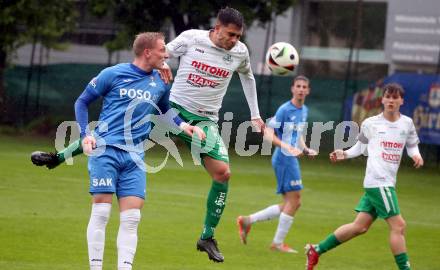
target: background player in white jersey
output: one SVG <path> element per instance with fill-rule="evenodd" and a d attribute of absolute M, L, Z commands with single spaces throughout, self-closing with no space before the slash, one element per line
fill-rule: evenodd
<path fill-rule="evenodd" d="M 238 11 L 228 7 L 219 11 L 214 29 L 208 31 L 202 30 L 189 30 L 182 33 L 166 46 L 171 57 L 180 57 L 179 67 L 171 91 L 170 99 L 171 105 L 179 111 L 179 116 L 186 121 L 203 126 L 207 138 L 201 145 L 193 142 L 191 137 L 182 134 L 178 135 L 191 147 L 193 155 L 200 157 L 206 170 L 212 178 L 212 185 L 207 198 L 207 209 L 203 231 L 197 243 L 198 250 L 207 252 L 210 259 L 216 262 L 221 262 L 225 259 L 218 248 L 217 243 L 213 238 L 215 229 L 219 222 L 226 203 L 230 173 L 228 152 L 218 131 L 218 113 L 228 86 L 234 71 L 238 72 L 250 110 L 252 123 L 260 130 L 264 130 L 264 123 L 260 117 L 257 100 L 255 80 L 251 69 L 248 48 L 239 40 L 243 33 L 243 15 Z"/>
<path fill-rule="evenodd" d="M 301 204 L 301 191 L 303 188 L 298 158 L 296 158 L 304 153 L 311 156 L 318 154 L 314 150 L 306 147 L 302 134 L 307 120 L 308 109 L 304 102 L 310 91 L 309 78 L 300 75 L 294 78 L 291 86 L 292 98 L 280 106 L 277 111 L 275 117 L 272 118 L 265 130 L 265 137 L 277 146 L 272 158 L 272 165 L 276 174 L 277 184 L 277 193 L 282 195 L 283 203 L 272 205 L 248 216 L 239 216 L 237 219 L 237 224 L 239 228 L 239 235 L 242 243 L 247 244 L 247 236 L 253 223 L 279 218 L 279 223 L 274 238 L 270 247 L 272 250 L 291 253 L 297 253 L 297 251 L 285 244 L 284 240 L 294 220 L 294 216 Z"/>
<path fill-rule="evenodd" d="M 351 239 L 368 231 L 377 217 L 385 219 L 389 226 L 390 232 L 389 243 L 398 268 L 402 270 L 411 270 L 407 252 L 404 234 L 406 225 L 400 211 L 395 189 L 397 173 L 405 145 L 408 155 L 413 159 L 415 168 L 423 167 L 423 160 L 419 152 L 418 146 L 419 140 L 412 119 L 398 112 L 403 102 L 404 92 L 401 86 L 397 84 L 388 84 L 384 86 L 382 102 L 384 108 L 381 114 L 368 118 L 362 123 L 358 141 L 354 146 L 345 151 L 338 149 L 330 154 L 331 161 L 335 162 L 359 156 L 364 151 L 363 146 L 367 145 L 368 158 L 366 172 L 363 185 L 365 193 L 361 198 L 359 203 L 355 209 L 358 213 L 353 222 L 341 226 L 317 245 L 308 244 L 306 248 L 307 252 L 307 269 L 312 270 L 317 263 L 320 255 Z"/>

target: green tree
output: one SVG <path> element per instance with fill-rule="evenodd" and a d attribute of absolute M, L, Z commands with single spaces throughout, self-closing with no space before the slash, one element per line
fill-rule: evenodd
<path fill-rule="evenodd" d="M 109 52 L 130 47 L 130 41 L 135 34 L 144 31 L 158 31 L 162 29 L 165 22 L 169 22 L 173 25 L 176 35 L 186 30 L 194 28 L 207 28 L 211 26 L 211 19 L 215 17 L 219 9 L 229 6 L 241 11 L 245 19 L 246 25 L 250 26 L 255 21 L 259 22 L 261 25 L 270 20 L 273 14 L 278 15 L 283 14 L 286 10 L 297 2 L 297 0 L 243 0 L 221 1 L 191 0 L 193 1 L 181 0 L 158 0 L 154 1 L 134 0 L 130 1 L 118 0 L 90 0 L 89 7 L 93 15 L 103 16 L 111 12 L 114 19 L 120 27 L 115 39 L 105 44 Z"/>
<path fill-rule="evenodd" d="M 4 73 L 9 59 L 13 54 L 17 48 L 27 43 L 32 43 L 41 42 L 46 48 L 59 48 L 58 40 L 61 36 L 74 28 L 76 15 L 75 6 L 75 2 L 70 0 L 4 0 L 0 2 L 0 99 L 0 113 L 4 114 L 6 107 L 6 97 L 4 81 Z"/>

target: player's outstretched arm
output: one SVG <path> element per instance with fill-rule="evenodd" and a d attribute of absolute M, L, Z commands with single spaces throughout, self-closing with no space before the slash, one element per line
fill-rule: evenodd
<path fill-rule="evenodd" d="M 337 149 L 332 152 L 331 152 L 329 156 L 331 161 L 334 162 L 336 162 L 341 161 L 346 159 L 344 152 L 342 149 Z"/>
<path fill-rule="evenodd" d="M 273 128 L 272 128 L 268 126 L 264 129 L 264 139 L 268 141 L 272 142 L 272 144 L 283 149 L 283 151 L 288 153 L 293 156 L 298 157 L 302 156 L 303 155 L 303 151 L 291 145 L 284 142 L 277 137 Z"/>
<path fill-rule="evenodd" d="M 337 149 L 331 153 L 330 154 L 330 159 L 332 162 L 336 162 L 341 161 L 347 159 L 354 158 L 360 156 L 362 153 L 362 143 L 359 141 L 357 141 L 355 145 L 352 146 L 352 147 L 345 151 L 341 149 Z"/>
<path fill-rule="evenodd" d="M 263 120 L 261 119 L 259 111 L 255 79 L 251 68 L 249 54 L 247 54 L 246 58 L 241 64 L 236 71 L 238 72 L 245 96 L 247 102 L 250 110 L 252 124 L 256 128 L 258 132 L 264 134 L 265 124 Z"/>

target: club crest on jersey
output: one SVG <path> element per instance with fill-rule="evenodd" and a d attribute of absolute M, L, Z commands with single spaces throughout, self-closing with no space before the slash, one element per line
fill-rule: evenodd
<path fill-rule="evenodd" d="M 156 87 L 157 85 L 154 81 L 154 77 L 152 76 L 150 76 L 151 82 L 148 84 L 152 87 Z"/>
<path fill-rule="evenodd" d="M 231 64 L 233 61 L 232 56 L 230 54 L 226 54 L 223 58 L 223 59 L 227 64 Z"/>

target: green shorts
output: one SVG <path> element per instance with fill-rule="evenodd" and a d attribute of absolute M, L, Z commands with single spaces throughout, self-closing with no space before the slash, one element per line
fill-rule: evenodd
<path fill-rule="evenodd" d="M 228 151 L 219 132 L 217 123 L 214 122 L 208 118 L 196 115 L 186 110 L 181 106 L 177 104 L 170 102 L 171 107 L 177 109 L 181 118 L 192 125 L 196 125 L 201 128 L 202 128 L 206 135 L 206 139 L 201 142 L 195 138 L 194 139 L 183 132 L 179 133 L 178 137 L 181 138 L 190 149 L 192 154 L 197 158 L 200 158 L 204 156 L 208 156 L 216 160 L 220 160 L 229 163 Z"/>
<path fill-rule="evenodd" d="M 354 211 L 361 212 L 366 212 L 370 214 L 375 218 L 379 217 L 380 218 L 386 219 L 390 217 L 395 216 L 400 214 L 400 210 L 395 189 L 394 187 L 380 187 L 376 188 L 365 188 L 365 193 L 364 193 Z"/>

